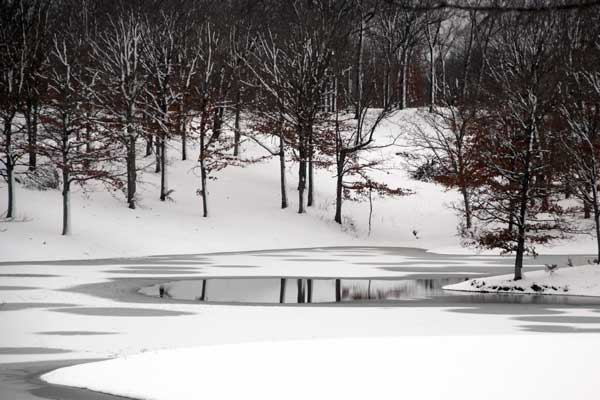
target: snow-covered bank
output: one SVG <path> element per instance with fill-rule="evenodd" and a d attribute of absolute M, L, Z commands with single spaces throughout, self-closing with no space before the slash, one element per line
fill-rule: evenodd
<path fill-rule="evenodd" d="M 471 337 L 414 337 L 322 340 L 213 346 L 157 352 L 64 368 L 45 375 L 41 378 L 51 383 L 75 386 L 138 399 L 159 400 L 205 398 L 217 399 L 347 399 L 409 398 L 417 400 L 450 398 L 455 399 L 556 399 L 587 400 L 595 398 L 600 387 L 597 377 L 597 369 L 590 367 L 589 360 L 600 358 L 600 349 L 597 345 L 598 335 L 580 336 L 566 334 L 543 336 L 535 335 Z M 493 362 L 481 364 L 484 357 L 493 357 Z"/>
<path fill-rule="evenodd" d="M 474 292 L 539 294 L 589 296 L 600 296 L 600 265 L 586 265 L 582 266 L 561 268 L 552 272 L 548 271 L 537 271 L 527 272 L 521 280 L 513 281 L 513 275 L 505 275 L 473 279 L 444 287 L 445 290 L 464 291 Z"/>

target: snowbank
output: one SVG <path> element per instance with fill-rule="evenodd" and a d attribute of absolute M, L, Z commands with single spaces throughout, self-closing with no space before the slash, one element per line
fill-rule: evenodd
<path fill-rule="evenodd" d="M 513 275 L 506 275 L 474 279 L 443 287 L 447 290 L 477 292 L 539 294 L 590 296 L 600 296 L 600 265 L 587 265 L 575 267 L 565 267 L 552 271 L 539 271 L 527 272 L 521 280 L 513 281 Z"/>
<path fill-rule="evenodd" d="M 51 383 L 74 386 L 137 399 L 160 400 L 204 398 L 217 399 L 349 399 L 409 398 L 413 400 L 438 399 L 559 399 L 596 399 L 600 385 L 596 370 L 589 362 L 599 358 L 598 335 L 578 335 L 566 334 L 542 336 L 429 337 L 346 339 L 244 344 L 223 346 L 210 346 L 149 353 L 128 357 L 64 368 L 45 374 L 42 379 Z M 492 358 L 493 362 L 483 362 Z"/>

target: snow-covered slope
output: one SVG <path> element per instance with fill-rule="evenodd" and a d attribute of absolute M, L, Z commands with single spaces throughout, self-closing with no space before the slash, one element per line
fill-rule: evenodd
<path fill-rule="evenodd" d="M 403 169 L 401 157 L 394 155 L 405 148 L 391 147 L 379 150 L 377 155 L 387 160 L 388 173 L 381 172 L 379 178 L 392 186 L 412 189 L 416 194 L 400 198 L 374 199 L 372 233 L 368 235 L 368 204 L 345 201 L 344 206 L 345 224 L 342 228 L 333 222 L 335 183 L 333 171 L 319 170 L 316 175 L 316 204 L 304 215 L 297 215 L 296 176 L 296 166 L 289 162 L 288 175 L 290 207 L 286 210 L 280 210 L 278 162 L 274 159 L 244 167 L 231 167 L 216 173 L 218 180 L 209 182 L 209 218 L 201 217 L 201 198 L 195 193 L 200 184 L 194 169 L 195 150 L 190 148 L 191 161 L 179 161 L 179 143 L 171 143 L 168 179 L 173 201 L 159 202 L 159 175 L 154 173 L 151 159 L 141 160 L 139 165 L 149 165 L 141 174 L 138 190 L 139 208 L 129 211 L 120 193 L 107 193 L 102 186 L 92 187 L 86 194 L 76 188 L 72 200 L 73 234 L 68 237 L 60 237 L 61 209 L 61 195 L 59 191 L 35 191 L 17 187 L 17 221 L 0 222 L 0 260 L 76 259 L 163 254 L 198 253 L 218 251 L 343 245 L 377 245 L 417 247 L 446 252 L 473 252 L 472 248 L 462 250 L 456 233 L 457 217 L 449 206 L 459 198 L 453 191 L 446 191 L 439 185 L 411 180 Z M 422 123 L 416 109 L 399 112 L 381 125 L 377 134 L 379 145 L 408 132 L 413 122 Z M 574 246 L 572 242 L 552 249 L 554 253 L 591 253 L 594 248 L 593 239 L 583 236 Z M 246 141 L 243 146 L 246 156 L 265 155 L 259 146 Z M 6 209 L 6 188 L 5 184 L 0 189 L 0 209 Z"/>

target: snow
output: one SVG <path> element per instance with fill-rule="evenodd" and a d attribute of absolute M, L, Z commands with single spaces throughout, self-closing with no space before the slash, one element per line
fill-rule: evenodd
<path fill-rule="evenodd" d="M 552 271 L 543 270 L 527 272 L 521 280 L 513 281 L 514 275 L 505 275 L 474 279 L 443 287 L 447 290 L 479 292 L 499 292 L 556 295 L 587 296 L 600 296 L 600 265 L 586 265 L 584 266 L 558 268 Z"/>
<path fill-rule="evenodd" d="M 92 186 L 88 192 L 72 188 L 72 236 L 61 237 L 61 191 L 32 191 L 17 185 L 17 220 L 0 222 L 0 297 L 0 363 L 69 359 L 112 358 L 104 363 L 86 365 L 50 374 L 46 378 L 105 391 L 137 390 L 129 395 L 145 399 L 172 398 L 174 389 L 188 393 L 181 398 L 239 398 L 300 397 L 361 398 L 397 393 L 412 398 L 495 398 L 510 388 L 525 398 L 540 397 L 591 398 L 586 391 L 597 389 L 588 360 L 594 358 L 600 329 L 597 308 L 556 305 L 514 308 L 512 304 L 439 303 L 415 306 L 378 307 L 212 305 L 142 296 L 137 289 L 162 283 L 222 276 L 403 277 L 416 273 L 409 268 L 440 268 L 440 258 L 433 254 L 415 255 L 411 248 L 400 254 L 382 246 L 399 246 L 464 255 L 443 257 L 444 265 L 472 277 L 513 263 L 511 257 L 487 256 L 462 248 L 456 233 L 457 217 L 449 205 L 460 197 L 436 184 L 412 181 L 404 172 L 393 147 L 385 150 L 392 173 L 381 177 L 390 185 L 415 190 L 412 196 L 374 200 L 373 233 L 367 234 L 367 203 L 344 202 L 345 226 L 334 224 L 334 172 L 319 170 L 316 176 L 316 205 L 304 215 L 296 214 L 295 177 L 296 166 L 290 163 L 288 173 L 290 209 L 280 210 L 278 166 L 275 160 L 219 171 L 218 180 L 209 182 L 209 218 L 201 218 L 201 199 L 195 194 L 200 182 L 194 171 L 195 161 L 178 161 L 177 143 L 171 143 L 169 178 L 173 201 L 159 202 L 158 176 L 152 172 L 152 162 L 140 175 L 137 210 L 127 210 L 122 194 L 106 192 L 102 186 Z M 582 235 L 574 242 L 562 242 L 551 248 L 538 249 L 541 254 L 589 254 L 595 251 L 595 239 Z M 404 124 L 417 118 L 414 109 L 400 112 L 381 126 L 383 138 L 403 129 Z M 243 146 L 248 156 L 257 156 L 262 151 L 247 141 Z M 0 187 L 0 209 L 6 207 L 6 186 Z M 530 332 L 585 332 L 585 334 L 530 334 Z M 552 372 L 538 366 L 568 365 Z M 35 353 L 40 348 L 63 350 L 55 353 Z M 542 381 L 550 381 L 547 387 L 531 387 Z M 70 260 L 80 261 L 45 263 L 41 260 Z M 282 249 L 277 252 L 255 251 L 263 249 Z M 551 322 L 535 319 L 540 317 L 554 318 Z M 117 258 L 158 255 L 152 258 Z M 516 381 L 503 382 L 514 375 Z M 539 266 L 540 260 L 527 261 Z"/>
<path fill-rule="evenodd" d="M 72 235 L 67 237 L 60 236 L 61 216 L 61 195 L 59 190 L 40 191 L 28 190 L 17 184 L 17 220 L 0 222 L 0 260 L 85 259 L 173 254 L 192 254 L 213 252 L 326 246 L 361 245 L 416 247 L 440 253 L 473 254 L 476 250 L 462 248 L 456 230 L 458 218 L 450 206 L 460 199 L 455 191 L 446 191 L 440 185 L 415 181 L 409 178 L 404 170 L 403 160 L 395 155 L 401 148 L 391 147 L 375 151 L 376 155 L 385 159 L 389 173 L 379 172 L 376 177 L 395 187 L 410 189 L 416 194 L 396 198 L 374 198 L 373 231 L 368 235 L 368 204 L 346 201 L 343 206 L 344 227 L 333 223 L 335 191 L 334 170 L 318 170 L 316 174 L 316 203 L 304 216 L 296 213 L 295 177 L 296 165 L 288 163 L 288 195 L 291 206 L 286 210 L 280 210 L 278 164 L 277 158 L 244 167 L 231 167 L 216 173 L 217 180 L 209 182 L 209 218 L 201 217 L 201 198 L 195 193 L 201 182 L 194 169 L 196 148 L 189 146 L 190 161 L 179 161 L 179 143 L 172 142 L 168 153 L 171 158 L 168 170 L 169 189 L 174 190 L 171 201 L 159 202 L 159 175 L 153 172 L 153 157 L 139 161 L 139 165 L 148 165 L 139 175 L 137 210 L 128 210 L 122 193 L 107 192 L 103 186 L 90 186 L 86 192 L 74 186 L 72 196 Z M 385 144 L 417 123 L 423 123 L 417 109 L 398 112 L 378 128 L 378 144 Z M 538 248 L 541 254 L 583 254 L 595 252 L 593 237 L 582 235 L 571 241 L 554 244 L 552 248 Z M 249 140 L 242 147 L 248 157 L 263 156 L 265 151 Z M 0 187 L 0 210 L 7 206 L 6 184 Z"/>
<path fill-rule="evenodd" d="M 211 346 L 147 353 L 134 356 L 64 368 L 43 375 L 42 379 L 55 384 L 70 385 L 137 399 L 160 400 L 203 398 L 218 399 L 285 399 L 327 398 L 333 399 L 408 398 L 417 400 L 451 398 L 470 399 L 591 399 L 596 397 L 599 389 L 596 370 L 588 362 L 599 358 L 600 350 L 597 345 L 598 336 L 566 335 L 558 336 L 492 336 L 482 337 L 460 336 L 322 340 Z"/>

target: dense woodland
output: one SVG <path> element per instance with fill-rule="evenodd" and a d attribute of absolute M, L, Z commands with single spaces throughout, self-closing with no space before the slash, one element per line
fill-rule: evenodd
<path fill-rule="evenodd" d="M 578 232 L 581 219 L 593 219 L 600 260 L 600 201 L 598 191 L 600 167 L 600 7 L 596 1 L 465 1 L 453 3 L 409 0 L 105 0 L 0 0 L 0 171 L 7 184 L 7 219 L 14 218 L 16 182 L 34 181 L 63 191 L 63 234 L 69 233 L 69 197 L 72 186 L 97 181 L 123 193 L 124 206 L 135 208 L 139 166 L 152 161 L 162 181 L 157 195 L 163 201 L 169 198 L 167 154 L 171 145 L 181 146 L 181 158 L 196 158 L 200 178 L 198 207 L 206 218 L 209 214 L 208 187 L 217 170 L 253 161 L 240 157 L 240 145 L 245 139 L 261 146 L 269 157 L 279 157 L 281 208 L 288 206 L 285 170 L 292 165 L 297 173 L 298 213 L 313 205 L 314 189 L 313 175 L 316 168 L 330 168 L 336 172 L 336 222 L 342 224 L 342 201 L 374 191 L 383 195 L 405 195 L 409 192 L 374 180 L 368 172 L 378 166 L 361 155 L 377 147 L 377 127 L 399 109 L 422 106 L 428 126 L 409 132 L 410 144 L 421 151 L 397 153 L 412 166 L 415 178 L 436 181 L 461 193 L 461 231 L 467 243 L 516 253 L 515 278 L 520 279 L 523 256 L 537 245 Z"/>

